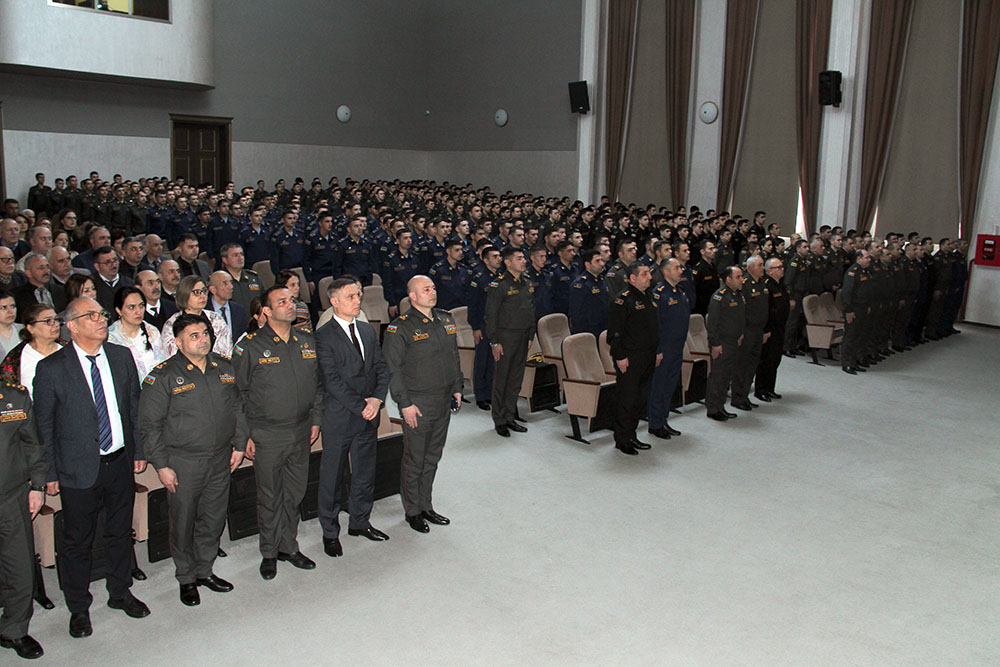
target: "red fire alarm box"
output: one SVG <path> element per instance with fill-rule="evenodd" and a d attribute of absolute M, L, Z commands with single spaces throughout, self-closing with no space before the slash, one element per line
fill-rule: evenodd
<path fill-rule="evenodd" d="M 988 266 L 1000 267 L 1000 235 L 979 234 L 977 237 L 977 244 L 974 263 L 979 265 Z"/>

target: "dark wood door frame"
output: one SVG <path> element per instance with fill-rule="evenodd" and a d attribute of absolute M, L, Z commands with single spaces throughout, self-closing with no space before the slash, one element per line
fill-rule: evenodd
<path fill-rule="evenodd" d="M 171 129 L 170 136 L 170 163 L 171 179 L 176 178 L 174 161 L 175 149 L 175 136 L 174 127 L 176 123 L 191 123 L 216 126 L 221 130 L 221 145 L 223 152 L 221 176 L 222 182 L 213 185 L 218 189 L 223 188 L 227 180 L 232 180 L 232 136 L 231 129 L 232 117 L 221 117 L 199 116 L 179 114 L 170 114 Z"/>

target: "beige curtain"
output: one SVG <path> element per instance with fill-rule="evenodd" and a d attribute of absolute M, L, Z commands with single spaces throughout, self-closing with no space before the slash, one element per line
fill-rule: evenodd
<path fill-rule="evenodd" d="M 818 87 L 818 74 L 826 68 L 832 13 L 832 0 L 798 0 L 796 8 L 796 123 L 799 171 L 799 184 L 802 194 L 806 234 L 811 234 L 817 227 L 816 222 L 818 202 L 818 167 L 823 109 L 819 102 Z"/>
<path fill-rule="evenodd" d="M 665 109 L 668 151 L 670 206 L 675 209 L 685 203 L 687 177 L 687 137 L 693 43 L 694 37 L 695 0 L 672 0 L 666 4 L 666 103 Z"/>
<path fill-rule="evenodd" d="M 716 205 L 719 210 L 728 209 L 732 196 L 734 175 L 745 110 L 759 6 L 759 0 L 728 0 L 721 119 L 721 139 L 718 192 Z"/>
<path fill-rule="evenodd" d="M 621 184 L 623 157 L 631 84 L 636 24 L 637 0 L 610 0 L 608 15 L 606 113 L 605 140 L 605 174 L 607 195 L 613 203 L 617 200 Z"/>
<path fill-rule="evenodd" d="M 883 179 L 898 91 L 905 57 L 906 45 L 915 0 L 896 0 L 895 2 L 877 1 L 872 3 L 861 161 L 861 190 L 856 228 L 860 232 L 868 231 L 872 223 Z"/>
<path fill-rule="evenodd" d="M 961 58 L 959 128 L 960 193 L 961 237 L 968 239 L 971 233 L 975 215 L 983 156 L 992 102 L 1000 45 L 1000 0 L 964 0 Z"/>

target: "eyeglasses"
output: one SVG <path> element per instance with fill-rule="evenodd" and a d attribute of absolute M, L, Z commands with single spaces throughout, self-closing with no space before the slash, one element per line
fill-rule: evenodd
<path fill-rule="evenodd" d="M 99 322 L 102 318 L 107 319 L 110 317 L 110 313 L 105 310 L 100 310 L 96 311 L 90 311 L 77 316 L 66 321 L 71 321 L 82 318 L 86 318 L 93 322 Z"/>
<path fill-rule="evenodd" d="M 0 257 L 0 262 L 9 263 L 14 263 L 15 259 L 12 257 Z"/>
<path fill-rule="evenodd" d="M 208 289 L 204 288 L 197 288 L 191 290 L 191 294 L 194 295 L 199 296 L 203 296 L 208 294 Z"/>
<path fill-rule="evenodd" d="M 61 318 L 57 317 L 49 317 L 51 318 L 39 319 L 27 324 L 40 324 L 49 325 L 56 324 L 60 325 L 64 322 Z"/>

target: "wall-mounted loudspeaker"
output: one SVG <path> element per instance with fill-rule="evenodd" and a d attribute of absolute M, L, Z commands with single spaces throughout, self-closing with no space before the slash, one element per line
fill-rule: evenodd
<path fill-rule="evenodd" d="M 842 75 L 840 71 L 832 70 L 820 72 L 818 80 L 818 90 L 819 100 L 821 105 L 831 105 L 835 107 L 839 107 L 842 100 Z"/>
<path fill-rule="evenodd" d="M 588 88 L 586 80 L 568 83 L 570 96 L 571 110 L 574 113 L 586 113 L 590 111 Z"/>

